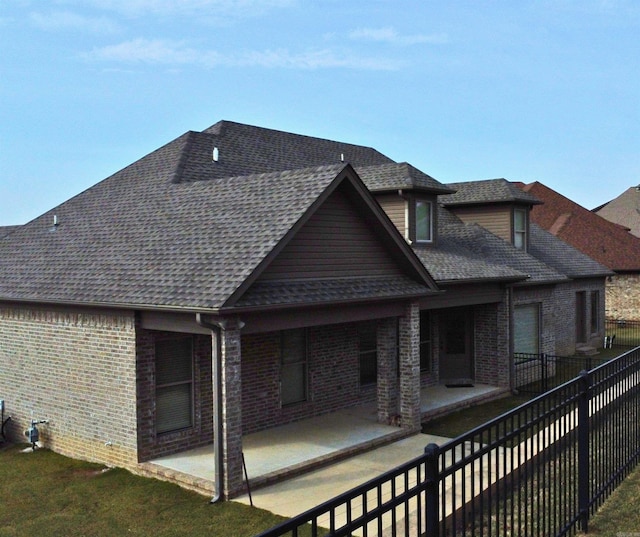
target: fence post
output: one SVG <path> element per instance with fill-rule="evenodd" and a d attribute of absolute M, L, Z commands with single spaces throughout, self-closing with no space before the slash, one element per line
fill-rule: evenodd
<path fill-rule="evenodd" d="M 589 393 L 591 382 L 591 376 L 588 371 L 582 370 L 579 375 L 580 381 L 580 395 L 578 405 L 578 504 L 580 516 L 580 529 L 587 534 L 588 528 L 590 488 L 589 477 Z"/>
<path fill-rule="evenodd" d="M 426 537 L 439 537 L 439 485 L 440 479 L 438 463 L 440 450 L 437 444 L 431 443 L 425 447 L 425 457 L 426 499 Z"/>

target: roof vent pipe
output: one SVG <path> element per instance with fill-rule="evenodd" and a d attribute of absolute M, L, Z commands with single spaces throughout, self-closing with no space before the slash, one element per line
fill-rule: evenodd
<path fill-rule="evenodd" d="M 219 151 L 218 147 L 214 147 L 213 150 L 212 157 L 214 162 L 218 162 L 219 158 Z"/>
<path fill-rule="evenodd" d="M 342 153 L 341 152 L 340 157 L 341 162 L 344 162 L 344 153 Z"/>

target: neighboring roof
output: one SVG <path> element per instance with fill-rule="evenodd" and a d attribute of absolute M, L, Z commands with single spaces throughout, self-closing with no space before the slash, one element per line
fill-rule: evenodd
<path fill-rule="evenodd" d="M 404 190 L 416 190 L 439 194 L 447 194 L 455 192 L 433 178 L 407 163 L 391 163 L 362 167 L 356 167 L 356 171 L 369 190 L 377 192 Z"/>
<path fill-rule="evenodd" d="M 635 186 L 628 189 L 620 195 L 607 203 L 592 210 L 597 214 L 607 220 L 629 229 L 631 234 L 640 238 L 640 186 Z"/>
<path fill-rule="evenodd" d="M 541 183 L 536 182 L 520 186 L 523 190 L 545 202 L 534 207 L 531 212 L 531 220 L 541 227 L 604 266 L 616 272 L 640 272 L 640 238 L 634 236 L 621 227 L 588 210 Z"/>
<path fill-rule="evenodd" d="M 512 183 L 503 178 L 495 179 L 446 184 L 446 186 L 454 190 L 455 193 L 440 198 L 441 203 L 446 207 L 464 205 L 482 205 L 500 203 L 511 203 L 531 205 L 541 204 L 541 201 L 534 196 L 525 192 L 518 188 Z"/>
<path fill-rule="evenodd" d="M 362 195 L 371 196 L 351 168 L 343 164 L 261 174 L 207 179 L 207 167 L 215 171 L 218 163 L 202 158 L 209 134 L 187 133 L 12 233 L 9 240 L 0 241 L 0 299 L 163 308 L 185 308 L 215 310 L 223 306 L 293 229 L 316 209 L 317 200 L 343 180 L 360 183 Z M 423 281 L 417 276 L 407 290 L 400 282 L 395 288 L 400 295 L 429 292 L 428 275 L 416 257 L 415 265 L 423 274 Z M 405 254 L 415 257 L 406 243 L 394 235 Z M 353 295 L 361 299 L 367 294 L 360 290 Z M 384 225 L 376 226 L 377 232 L 385 233 Z M 382 213 L 372 197 L 370 204 Z M 54 214 L 59 225 L 54 226 Z"/>
<path fill-rule="evenodd" d="M 16 225 L 14 226 L 0 226 L 0 239 L 7 236 L 14 231 L 21 227 L 22 226 Z"/>
<path fill-rule="evenodd" d="M 533 222 L 530 226 L 530 242 L 529 253 L 541 261 L 573 279 L 577 278 L 610 276 L 614 273 L 609 269 L 564 241 L 543 229 Z"/>

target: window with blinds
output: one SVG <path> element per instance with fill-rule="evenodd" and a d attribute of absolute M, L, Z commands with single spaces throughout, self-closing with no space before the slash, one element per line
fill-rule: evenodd
<path fill-rule="evenodd" d="M 165 433 L 191 427 L 193 423 L 193 346 L 191 338 L 158 340 L 155 345 L 156 367 L 156 433 Z"/>
<path fill-rule="evenodd" d="M 518 305 L 514 307 L 514 353 L 537 354 L 540 352 L 540 305 L 536 303 L 532 304 Z"/>

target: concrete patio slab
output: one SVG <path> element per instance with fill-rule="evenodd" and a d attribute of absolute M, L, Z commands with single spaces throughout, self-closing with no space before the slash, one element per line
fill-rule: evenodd
<path fill-rule="evenodd" d="M 299 476 L 252 491 L 253 505 L 258 507 L 289 518 L 308 510 L 393 468 L 422 455 L 426 446 L 431 442 L 441 445 L 449 439 L 432 435 L 416 434 L 411 436 L 304 474 Z M 251 503 L 247 493 L 234 500 L 247 504 Z"/>

